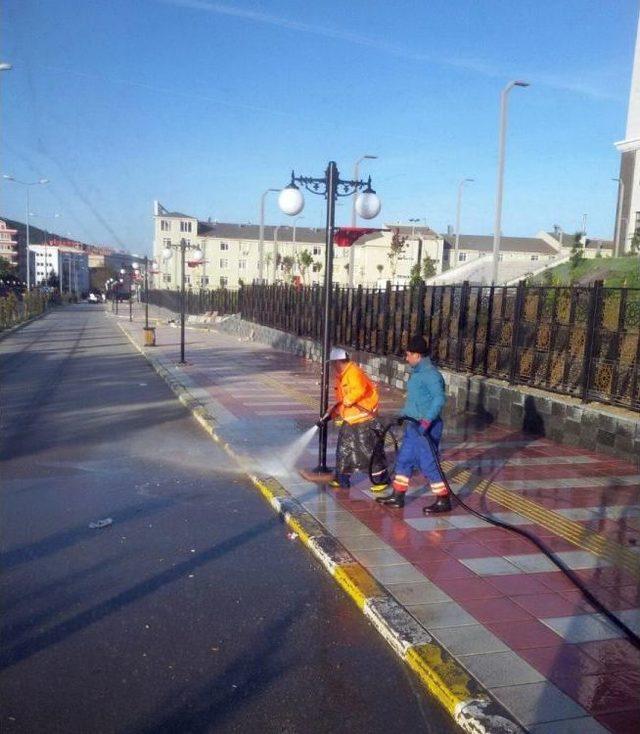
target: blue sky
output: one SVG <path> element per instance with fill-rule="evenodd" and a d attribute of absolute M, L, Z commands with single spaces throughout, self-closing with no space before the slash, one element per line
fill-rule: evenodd
<path fill-rule="evenodd" d="M 438 231 L 454 223 L 457 183 L 464 176 L 476 179 L 465 191 L 462 232 L 491 233 L 493 224 L 500 89 L 511 79 L 524 78 L 533 86 L 511 92 L 503 223 L 504 234 L 530 235 L 555 223 L 573 233 L 587 212 L 589 236 L 612 237 L 619 158 L 612 143 L 624 137 L 638 0 L 350 0 L 346 2 L 161 0 L 3 0 L 0 56 L 15 67 L 1 77 L 0 168 L 27 181 L 47 176 L 52 183 L 32 190 L 33 220 L 83 240 L 148 252 L 152 237 L 152 202 L 156 198 L 169 208 L 223 221 L 257 221 L 261 191 L 286 185 L 290 170 L 318 177 L 332 158 L 349 179 L 356 159 L 366 153 L 380 156 L 363 167 L 384 203 L 379 223 L 421 217 Z M 25 199 L 22 187 L 2 182 L 0 213 L 24 220 Z M 321 226 L 324 201 L 309 194 L 301 225 Z M 286 223 L 272 197 L 266 214 L 269 223 Z M 349 201 L 338 209 L 337 223 L 349 224 Z"/>

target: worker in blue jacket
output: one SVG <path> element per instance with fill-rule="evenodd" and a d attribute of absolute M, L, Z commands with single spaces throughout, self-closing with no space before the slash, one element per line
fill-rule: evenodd
<path fill-rule="evenodd" d="M 412 369 L 407 385 L 407 393 L 402 415 L 416 420 L 404 422 L 404 435 L 397 457 L 392 494 L 386 497 L 376 498 L 378 502 L 387 506 L 400 508 L 404 507 L 406 494 L 413 471 L 418 468 L 429 481 L 431 490 L 436 500 L 422 510 L 425 515 L 447 512 L 451 510 L 451 501 L 448 487 L 440 470 L 436 456 L 443 431 L 443 423 L 441 414 L 446 398 L 444 380 L 441 374 L 428 357 L 428 349 L 424 336 L 418 335 L 411 338 L 407 347 L 406 360 Z"/>

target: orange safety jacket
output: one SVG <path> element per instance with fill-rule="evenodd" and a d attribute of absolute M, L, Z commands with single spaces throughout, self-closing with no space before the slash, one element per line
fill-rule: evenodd
<path fill-rule="evenodd" d="M 363 370 L 355 363 L 349 362 L 341 374 L 336 376 L 334 389 L 338 404 L 336 410 L 340 418 L 351 425 L 370 420 L 377 415 L 379 398 L 377 388 Z"/>

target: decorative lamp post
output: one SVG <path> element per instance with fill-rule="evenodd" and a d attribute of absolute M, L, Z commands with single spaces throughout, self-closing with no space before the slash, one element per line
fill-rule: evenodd
<path fill-rule="evenodd" d="M 498 269 L 501 234 L 501 227 L 503 192 L 504 172 L 508 102 L 508 94 L 515 87 L 526 87 L 530 86 L 528 82 L 520 81 L 512 81 L 503 88 L 501 95 L 499 146 L 496 203 L 494 225 L 493 252 L 492 277 L 492 283 L 496 286 L 498 278 Z"/>
<path fill-rule="evenodd" d="M 11 175 L 4 174 L 2 178 L 15 183 L 24 186 L 26 190 L 26 271 L 26 283 L 27 291 L 30 291 L 31 287 L 30 266 L 30 225 L 29 221 L 30 211 L 30 187 L 38 185 L 44 185 L 49 183 L 49 179 L 43 178 L 30 182 L 19 180 Z"/>
<path fill-rule="evenodd" d="M 329 357 L 330 351 L 333 259 L 333 247 L 335 223 L 335 210 L 337 198 L 357 194 L 355 204 L 357 214 L 364 219 L 372 219 L 380 213 L 381 201 L 371 187 L 371 177 L 367 181 L 357 180 L 341 180 L 335 161 L 330 161 L 323 177 L 319 178 L 298 176 L 292 171 L 290 184 L 279 193 L 278 201 L 281 211 L 290 216 L 298 216 L 304 207 L 304 197 L 298 186 L 302 186 L 310 192 L 324 197 L 327 200 L 324 281 L 322 368 L 320 406 L 320 417 L 324 417 L 328 409 L 329 381 Z M 316 472 L 324 473 L 329 471 L 326 464 L 328 430 L 326 422 L 322 422 L 319 433 L 319 457 Z"/>
<path fill-rule="evenodd" d="M 181 337 L 180 356 L 180 364 L 185 364 L 185 303 L 186 299 L 185 280 L 185 274 L 186 250 L 193 251 L 194 256 L 194 260 L 201 260 L 204 256 L 199 246 L 188 243 L 183 237 L 177 245 L 168 241 L 163 251 L 163 260 L 169 260 L 173 255 L 173 250 L 179 250 L 181 259 L 181 281 L 180 314 L 180 333 Z"/>

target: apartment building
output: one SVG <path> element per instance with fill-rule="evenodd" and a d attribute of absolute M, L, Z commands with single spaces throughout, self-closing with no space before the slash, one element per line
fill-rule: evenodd
<path fill-rule="evenodd" d="M 14 237 L 17 233 L 17 229 L 11 229 L 4 220 L 0 220 L 0 257 L 8 261 L 12 267 L 17 267 L 18 263 L 18 244 Z"/>
<path fill-rule="evenodd" d="M 33 281 L 37 285 L 44 283 L 52 276 L 59 278 L 60 291 L 81 294 L 88 292 L 89 288 L 89 266 L 87 253 L 82 250 L 58 245 L 42 244 L 44 245 L 31 245 L 30 249 L 31 261 L 30 267 Z"/>

